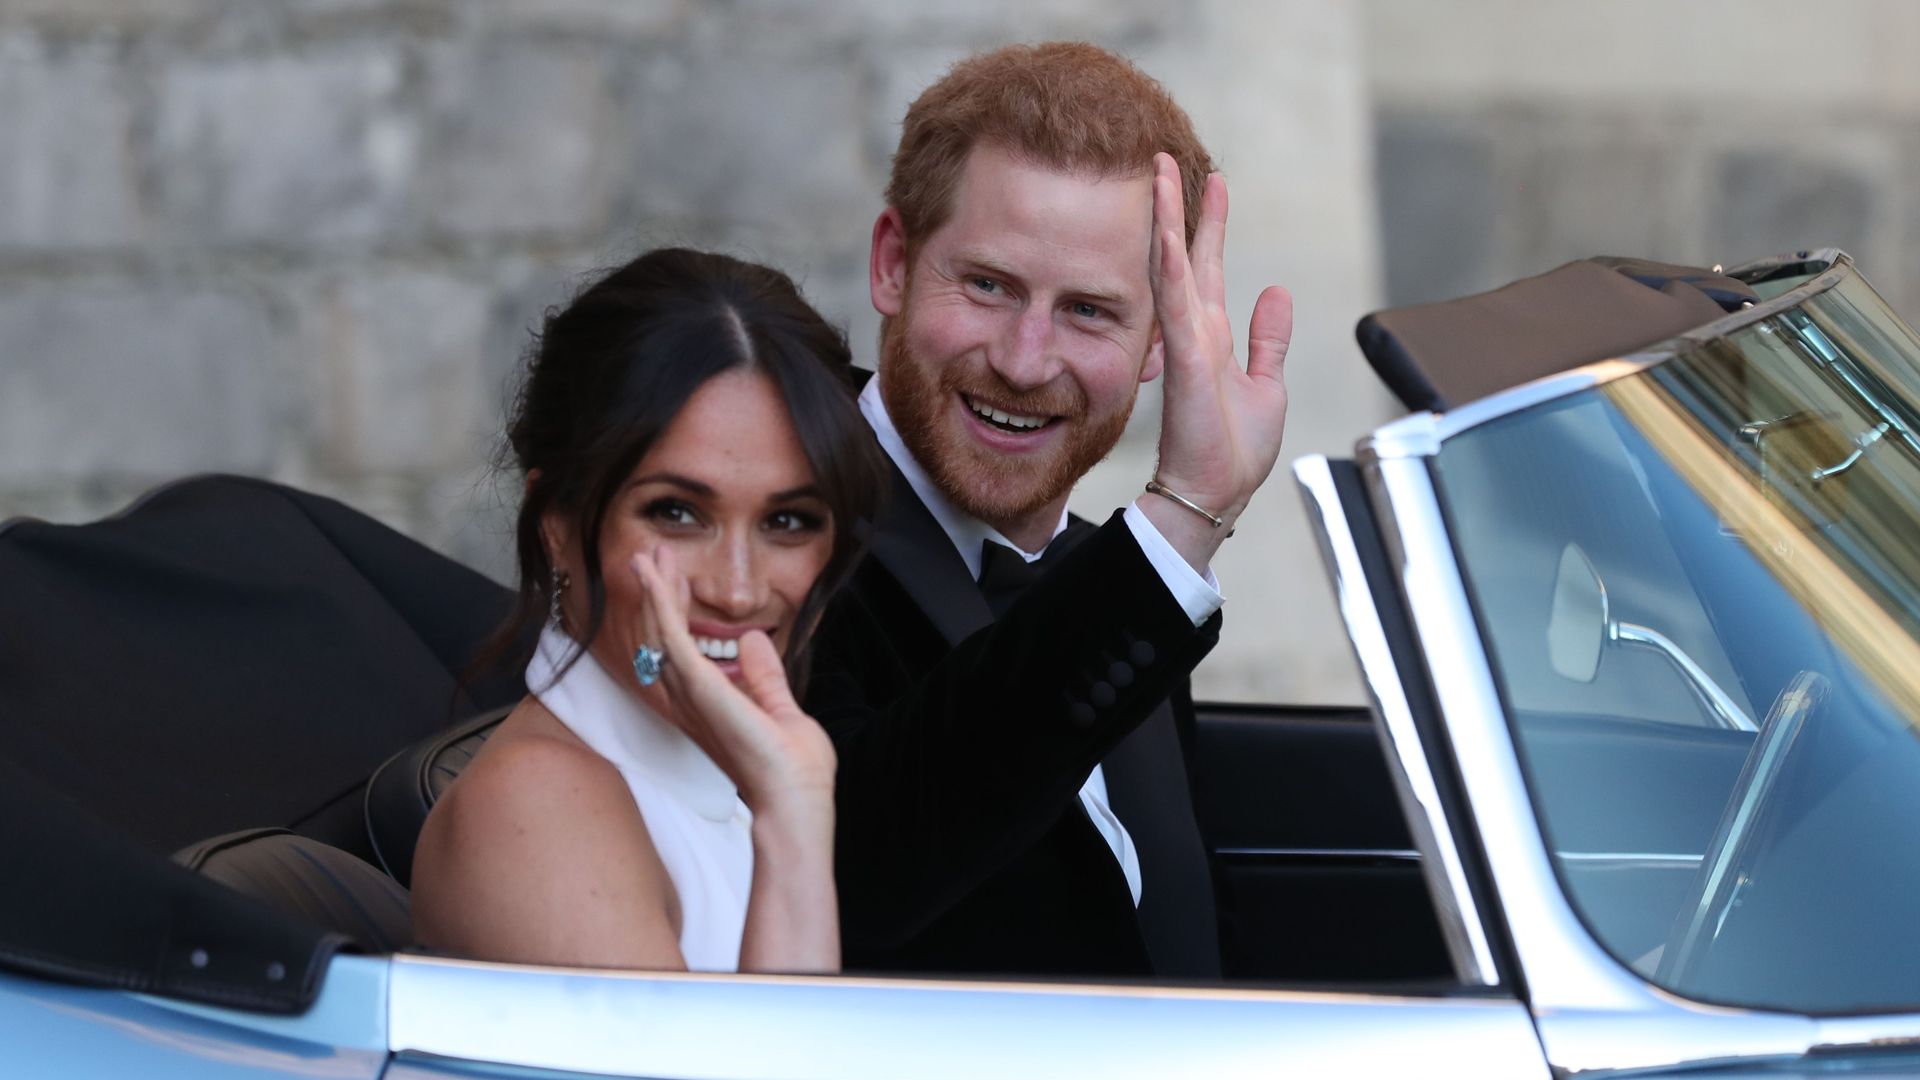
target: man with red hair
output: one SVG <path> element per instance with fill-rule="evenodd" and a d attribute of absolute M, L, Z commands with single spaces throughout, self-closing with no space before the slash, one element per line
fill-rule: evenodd
<path fill-rule="evenodd" d="M 1221 277 L 1227 190 L 1186 116 L 1159 85 L 1121 57 L 1084 43 L 1008 47 L 961 61 L 910 106 L 871 246 L 870 293 L 883 318 L 878 371 L 860 404 L 897 471 L 893 501 L 873 529 L 871 554 L 822 620 L 807 707 L 833 734 L 840 757 L 837 867 L 849 969 L 1217 976 L 1220 963 L 1208 871 L 1186 788 L 1179 730 L 1192 719 L 1185 679 L 1218 638 L 1220 599 L 1208 563 L 1277 458 L 1287 405 L 1282 372 L 1293 316 L 1285 289 L 1268 288 L 1253 312 L 1245 369 L 1236 361 Z M 1118 442 L 1141 383 L 1165 374 L 1158 466 L 1138 499 L 1097 529 L 1066 514 L 1071 487 Z"/>

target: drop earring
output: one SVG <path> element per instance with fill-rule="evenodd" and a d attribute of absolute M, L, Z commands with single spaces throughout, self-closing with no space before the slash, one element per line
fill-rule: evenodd
<path fill-rule="evenodd" d="M 562 602 L 563 596 L 570 584 L 570 576 L 566 571 L 554 566 L 550 571 L 549 604 L 549 623 L 554 629 L 563 630 Z"/>

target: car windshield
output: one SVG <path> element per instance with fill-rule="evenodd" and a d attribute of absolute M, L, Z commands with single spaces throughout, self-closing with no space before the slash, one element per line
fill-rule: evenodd
<path fill-rule="evenodd" d="M 1831 289 L 1637 373 L 1461 432 L 1443 443 L 1434 472 L 1555 869 L 1576 909 L 1608 951 L 1653 982 L 1696 1000 L 1806 1012 L 1888 1011 L 1920 1003 L 1920 565 L 1920 341 L 1850 269 Z"/>

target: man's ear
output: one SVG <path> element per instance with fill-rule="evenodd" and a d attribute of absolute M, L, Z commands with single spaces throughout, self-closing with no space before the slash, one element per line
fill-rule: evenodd
<path fill-rule="evenodd" d="M 1164 366 L 1164 339 L 1157 324 L 1153 331 L 1152 340 L 1141 370 L 1140 379 L 1142 383 L 1151 382 L 1162 373 Z"/>
<path fill-rule="evenodd" d="M 873 306 L 879 314 L 889 317 L 897 315 L 902 311 L 908 271 L 906 245 L 903 222 L 897 209 L 889 205 L 878 217 L 873 226 L 870 255 L 870 290 Z"/>

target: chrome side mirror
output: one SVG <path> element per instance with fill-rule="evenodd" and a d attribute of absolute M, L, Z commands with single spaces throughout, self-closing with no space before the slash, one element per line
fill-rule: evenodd
<path fill-rule="evenodd" d="M 1586 553 L 1576 544 L 1569 543 L 1562 551 L 1557 571 L 1547 631 L 1549 662 L 1556 673 L 1570 680 L 1584 683 L 1593 681 L 1610 628 L 1610 614 L 1604 585 Z"/>
<path fill-rule="evenodd" d="M 1557 571 L 1547 630 L 1550 665 L 1556 673 L 1575 682 L 1593 682 L 1601 657 L 1610 642 L 1660 654 L 1682 677 L 1717 727 L 1753 732 L 1758 726 L 1688 653 L 1666 635 L 1644 625 L 1613 620 L 1604 583 L 1587 555 L 1577 544 L 1569 543 L 1563 549 Z"/>

